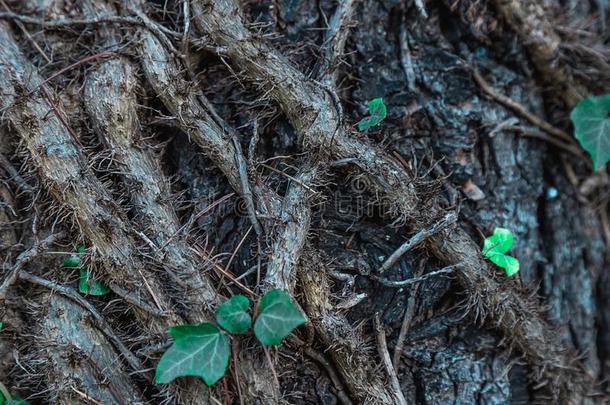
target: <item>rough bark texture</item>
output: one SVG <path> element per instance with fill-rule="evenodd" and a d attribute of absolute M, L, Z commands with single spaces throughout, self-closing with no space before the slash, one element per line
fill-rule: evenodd
<path fill-rule="evenodd" d="M 32 403 L 234 403 L 361 404 L 529 403 L 606 404 L 610 366 L 610 281 L 607 250 L 610 234 L 606 169 L 596 173 L 571 133 L 569 110 L 584 96 L 609 91 L 610 54 L 607 37 L 608 1 L 412 0 L 291 1 L 183 0 L 168 1 L 36 0 L 0 4 L 0 293 L 0 393 L 18 394 Z M 168 385 L 154 384 L 154 367 L 171 342 L 165 330 L 171 325 L 214 320 L 214 306 L 241 292 L 255 302 L 272 287 L 287 290 L 309 319 L 279 348 L 261 348 L 252 333 L 231 338 L 231 363 L 224 378 L 210 389 L 197 378 L 182 378 Z M 522 263 L 518 276 L 509 279 L 481 255 L 482 238 L 500 226 L 511 229 L 517 239 L 511 253 Z M 78 293 L 78 270 L 62 267 L 62 260 L 82 243 L 87 248 L 82 260 L 95 279 L 111 286 L 112 294 L 98 297 Z M 366 102 L 382 96 L 389 114 L 379 126 L 360 132 L 355 124 L 367 115 Z M 47 235 L 63 235 L 42 245 Z"/>

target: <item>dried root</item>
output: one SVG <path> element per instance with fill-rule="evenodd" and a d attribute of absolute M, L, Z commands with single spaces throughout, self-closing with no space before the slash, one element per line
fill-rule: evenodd
<path fill-rule="evenodd" d="M 94 400 L 98 403 L 123 403 L 140 404 L 144 403 L 141 393 L 132 383 L 127 371 L 122 367 L 119 355 L 112 347 L 111 343 L 92 324 L 91 315 L 67 299 L 51 294 L 43 294 L 40 298 L 38 310 L 44 312 L 39 332 L 40 338 L 39 343 L 41 354 L 50 361 L 46 364 L 51 401 L 61 403 L 79 403 Z M 106 384 L 99 384 L 101 374 Z"/>
<path fill-rule="evenodd" d="M 567 67 L 559 61 L 561 40 L 552 24 L 545 15 L 544 5 L 538 1 L 532 0 L 521 1 L 515 0 L 495 0 L 494 3 L 497 10 L 508 23 L 517 33 L 528 49 L 530 58 L 540 74 L 541 78 L 557 90 L 567 107 L 572 107 L 588 93 L 581 84 L 577 83 Z"/>
<path fill-rule="evenodd" d="M 180 225 L 176 213 L 165 196 L 171 195 L 169 183 L 162 171 L 158 160 L 154 154 L 140 139 L 140 125 L 137 114 L 137 104 L 136 91 L 138 82 L 133 65 L 125 59 L 121 57 L 104 62 L 89 74 L 85 82 L 83 100 L 94 127 L 107 149 L 113 153 L 112 160 L 125 182 L 126 189 L 130 190 L 130 199 L 136 212 L 140 230 L 154 243 L 160 261 L 167 263 L 169 273 L 174 275 L 180 284 L 176 287 L 186 286 L 187 292 L 185 296 L 194 312 L 194 321 L 209 318 L 210 311 L 218 302 L 218 297 L 209 280 L 202 275 L 194 257 L 182 235 L 179 235 Z M 84 2 L 90 9 L 91 18 L 110 14 L 109 6 L 103 14 L 96 11 L 93 3 Z M 105 32 L 108 45 L 116 42 L 114 31 L 109 29 Z M 97 2 L 96 6 L 101 7 L 104 3 Z"/>
<path fill-rule="evenodd" d="M 365 350 L 366 345 L 364 340 L 344 316 L 337 312 L 330 301 L 330 288 L 320 259 L 314 255 L 309 255 L 303 259 L 304 268 L 300 275 L 299 279 L 307 313 L 314 326 L 324 348 L 329 353 L 345 383 L 348 390 L 353 397 L 359 403 L 391 404 L 395 403 L 393 394 L 378 372 L 371 371 L 375 368 L 375 363 L 369 351 Z"/>
<path fill-rule="evenodd" d="M 297 132 L 305 149 L 311 152 L 323 151 L 335 159 L 355 158 L 355 164 L 374 181 L 405 220 L 412 222 L 415 229 L 428 226 L 428 221 L 442 217 L 442 209 L 434 199 L 423 200 L 417 193 L 416 178 L 407 168 L 364 140 L 350 135 L 348 130 L 343 127 L 338 111 L 324 86 L 311 82 L 284 57 L 246 29 L 238 5 L 232 0 L 209 1 L 199 0 L 193 2 L 193 19 L 205 37 L 221 48 L 234 64 L 241 67 L 250 80 L 263 85 L 280 105 Z M 475 242 L 461 228 L 430 239 L 431 249 L 439 259 L 451 264 L 463 263 L 456 268 L 459 281 L 476 304 L 477 312 L 492 325 L 499 328 L 526 356 L 532 367 L 540 371 L 543 376 L 555 384 L 553 391 L 563 398 L 582 398 L 584 383 L 574 380 L 571 372 L 572 362 L 562 352 L 561 345 L 556 340 L 540 314 L 532 310 L 522 295 L 497 283 L 494 279 L 493 273 L 483 260 Z M 523 318 L 530 322 L 520 322 L 519 333 L 515 333 L 515 325 Z M 549 369 L 552 364 L 558 365 Z"/>
<path fill-rule="evenodd" d="M 302 294 L 304 306 L 321 345 L 331 356 L 348 391 L 358 403 L 404 403 L 383 335 L 379 342 L 392 387 L 384 379 L 367 342 L 332 304 L 327 270 L 316 255 L 306 251 L 315 193 L 333 159 L 356 166 L 390 205 L 396 218 L 415 232 L 414 243 L 425 243 L 436 257 L 453 268 L 466 296 L 465 302 L 476 319 L 503 332 L 510 346 L 521 352 L 557 403 L 585 403 L 593 383 L 579 368 L 554 335 L 538 305 L 515 285 L 498 281 L 473 240 L 462 228 L 445 229 L 457 219 L 453 217 L 440 228 L 429 227 L 446 215 L 445 208 L 428 185 L 426 191 L 411 164 L 393 156 L 346 126 L 336 88 L 337 70 L 357 0 L 342 1 L 331 19 L 322 50 L 324 57 L 312 76 L 306 76 L 287 59 L 247 28 L 236 0 L 195 0 L 183 2 L 184 36 L 160 25 L 147 16 L 140 1 L 132 0 L 121 5 L 126 16 L 117 16 L 114 4 L 96 1 L 83 1 L 84 19 L 47 22 L 10 13 L 0 13 L 0 17 L 48 27 L 100 25 L 100 42 L 109 50 L 119 46 L 120 38 L 116 24 L 126 24 L 137 31 L 140 41 L 136 50 L 147 82 L 179 126 L 223 174 L 231 187 L 246 201 L 249 219 L 260 239 L 272 240 L 262 290 L 275 287 Z M 106 280 L 125 300 L 145 310 L 137 310 L 138 327 L 159 334 L 170 324 L 210 319 L 210 309 L 222 299 L 192 252 L 171 202 L 169 182 L 151 146 L 142 137 L 138 115 L 138 76 L 135 62 L 106 50 L 98 66 L 87 72 L 81 100 L 95 132 L 110 157 L 112 180 L 120 180 L 127 191 L 131 217 L 127 217 L 125 204 L 112 195 L 111 187 L 98 179 L 63 110 L 62 105 L 18 47 L 6 23 L 0 21 L 0 86 L 3 90 L 0 105 L 4 117 L 22 141 L 42 183 L 61 209 L 69 209 L 80 230 L 94 248 L 93 263 L 107 270 Z M 134 369 L 140 367 L 139 359 L 132 354 L 86 300 L 44 295 L 37 310 L 45 316 L 39 332 L 45 339 L 39 345 L 49 363 L 48 381 L 55 401 L 72 402 L 91 399 L 111 403 L 140 403 L 144 394 L 133 383 L 123 363 Z M 240 70 L 239 74 L 261 88 L 278 104 L 292 126 L 305 153 L 283 196 L 261 181 L 252 181 L 253 151 L 246 160 L 236 131 L 221 118 L 187 73 L 190 60 L 173 45 L 173 40 L 182 37 L 182 51 L 187 52 L 191 20 L 203 36 L 202 42 Z M 537 3 L 496 0 L 497 9 L 528 45 L 533 62 L 542 75 L 565 85 L 564 102 L 570 106 L 584 93 L 578 85 L 570 86 L 570 72 L 556 63 L 560 40 Z M 257 351 L 240 350 L 233 372 L 242 403 L 280 403 L 281 392 L 270 369 Z M 166 402 L 208 403 L 210 390 L 190 381 L 173 384 L 160 394 Z M 18 279 L 46 286 L 43 278 L 15 270 L 9 284 Z M 389 269 L 412 245 L 406 244 L 381 269 Z M 171 310 L 179 299 L 189 310 L 183 318 Z M 105 386 L 98 384 L 100 370 L 112 369 Z M 167 271 L 171 279 L 147 268 L 148 262 Z M 416 2 L 421 15 L 427 15 L 422 2 Z M 186 294 L 182 297 L 171 296 L 176 290 Z M 0 219 L 9 216 L 0 209 Z"/>
<path fill-rule="evenodd" d="M 2 84 L 5 91 L 0 103 L 6 118 L 24 142 L 31 155 L 45 186 L 59 203 L 71 208 L 82 230 L 111 270 L 111 283 L 117 285 L 137 286 L 142 284 L 144 276 L 142 263 L 138 263 L 137 249 L 129 234 L 129 228 L 119 208 L 113 200 L 110 194 L 90 170 L 76 140 L 71 133 L 64 116 L 53 95 L 44 85 L 31 64 L 22 56 L 5 22 L 0 27 L 0 37 L 4 45 L 0 52 Z"/>

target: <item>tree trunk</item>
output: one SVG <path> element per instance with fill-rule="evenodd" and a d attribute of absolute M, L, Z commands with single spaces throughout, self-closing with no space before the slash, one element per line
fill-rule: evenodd
<path fill-rule="evenodd" d="M 0 11 L 0 251 L 0 397 L 19 396 L 30 403 L 157 404 L 282 404 L 607 403 L 610 373 L 610 228 L 606 168 L 596 171 L 573 135 L 569 112 L 583 98 L 610 89 L 609 1 L 434 0 L 250 1 L 227 0 L 115 1 L 28 0 L 3 2 Z M 273 287 L 287 291 L 308 320 L 277 347 L 261 347 L 252 332 L 231 337 L 231 361 L 224 377 L 210 388 L 198 377 L 182 377 L 169 384 L 155 384 L 155 367 L 172 342 L 168 327 L 214 320 L 214 308 L 232 296 L 243 293 L 254 303 Z M 511 278 L 483 256 L 483 239 L 499 227 L 510 229 L 516 240 L 509 253 L 520 261 L 520 271 Z M 388 110 L 379 123 L 366 129 L 357 123 L 370 115 L 366 103 L 381 97 Z M 109 287 L 109 294 L 96 296 L 78 291 L 84 270 L 91 279 Z M 80 270 L 62 265 L 81 245 Z"/>

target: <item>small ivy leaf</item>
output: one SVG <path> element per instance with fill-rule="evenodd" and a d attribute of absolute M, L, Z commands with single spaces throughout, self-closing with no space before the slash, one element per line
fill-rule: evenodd
<path fill-rule="evenodd" d="M 86 268 L 81 268 L 80 272 L 79 285 L 79 291 L 84 294 L 95 296 L 103 296 L 109 293 L 110 289 L 103 283 L 101 281 L 91 280 L 89 272 Z"/>
<path fill-rule="evenodd" d="M 63 265 L 66 267 L 72 268 L 76 268 L 80 266 L 81 261 L 80 258 L 79 258 L 75 256 L 70 256 L 64 260 Z"/>
<path fill-rule="evenodd" d="M 2 391 L 0 391 L 0 405 L 6 405 L 7 400 Z"/>
<path fill-rule="evenodd" d="M 497 227 L 492 235 L 486 238 L 485 239 L 484 244 L 483 251 L 486 256 L 495 254 L 500 253 L 506 253 L 512 247 L 513 243 L 513 236 L 511 231 L 505 228 Z"/>
<path fill-rule="evenodd" d="M 1 332 L 4 328 L 4 323 L 2 322 L 0 322 L 0 330 Z"/>
<path fill-rule="evenodd" d="M 501 254 L 497 254 L 490 257 L 488 259 L 498 266 L 504 269 L 507 276 L 510 277 L 516 274 L 520 270 L 520 266 L 519 261 L 515 258 L 509 255 Z"/>
<path fill-rule="evenodd" d="M 289 295 L 285 291 L 278 289 L 273 289 L 266 293 L 260 301 L 258 307 L 259 313 L 254 326 L 254 332 L 259 341 L 264 345 L 279 345 L 285 337 L 289 335 L 294 329 L 301 325 L 307 320 L 299 309 L 292 301 Z"/>
<path fill-rule="evenodd" d="M 86 252 L 86 249 L 84 245 L 78 245 L 77 249 L 77 253 L 82 254 Z"/>
<path fill-rule="evenodd" d="M 363 131 L 367 129 L 375 126 L 382 122 L 386 118 L 387 114 L 387 108 L 382 99 L 383 98 L 375 98 L 368 103 L 368 109 L 370 116 L 365 118 L 358 122 L 357 126 L 360 131 Z"/>
<path fill-rule="evenodd" d="M 250 304 L 249 299 L 243 295 L 235 295 L 221 305 L 219 305 L 215 312 L 217 321 L 220 326 L 227 331 L 234 334 L 244 334 L 249 328 L 252 321 L 250 316 L 247 312 Z"/>
<path fill-rule="evenodd" d="M 596 96 L 583 99 L 573 109 L 570 116 L 575 129 L 575 136 L 585 150 L 590 154 L 595 171 L 606 164 L 610 159 L 610 94 L 600 96 Z"/>
<path fill-rule="evenodd" d="M 200 377 L 210 387 L 223 377 L 229 364 L 230 352 L 230 345 L 227 336 L 211 323 L 202 323 L 195 325 L 183 325 L 169 328 L 169 331 L 174 340 L 174 344 L 164 353 L 157 366 L 155 380 L 157 384 L 167 384 L 179 377 L 187 376 Z"/>
<path fill-rule="evenodd" d="M 504 254 L 512 247 L 514 239 L 511 231 L 504 228 L 496 228 L 493 234 L 485 239 L 482 251 L 484 256 L 499 267 L 503 268 L 507 276 L 510 277 L 514 275 L 519 271 L 520 267 L 519 261 L 514 257 Z"/>

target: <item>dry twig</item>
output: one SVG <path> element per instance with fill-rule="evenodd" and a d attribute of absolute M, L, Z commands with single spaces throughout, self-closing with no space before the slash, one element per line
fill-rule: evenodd
<path fill-rule="evenodd" d="M 376 276 L 377 275 L 371 275 L 371 279 L 372 278 L 381 284 L 388 287 L 398 288 L 413 284 L 419 283 L 436 276 L 444 274 L 450 274 L 454 272 L 456 265 L 451 265 L 438 270 L 433 271 L 425 274 L 421 276 L 398 281 L 390 280 Z"/>
<path fill-rule="evenodd" d="M 385 367 L 396 399 L 396 403 L 400 405 L 407 405 L 407 403 L 402 390 L 388 351 L 385 333 L 381 324 L 379 314 L 375 314 L 374 320 L 379 353 Z"/>
<path fill-rule="evenodd" d="M 52 244 L 63 236 L 62 232 L 51 234 L 41 241 L 35 242 L 33 246 L 20 254 L 17 258 L 8 275 L 0 287 L 0 300 L 4 300 L 9 289 L 16 281 L 19 277 L 20 272 L 26 264 L 33 260 Z"/>
<path fill-rule="evenodd" d="M 428 228 L 423 229 L 419 231 L 397 249 L 382 265 L 378 270 L 380 274 L 382 274 L 394 265 L 404 254 L 423 241 L 433 235 L 453 224 L 457 221 L 457 213 L 451 212 L 442 219 Z"/>

